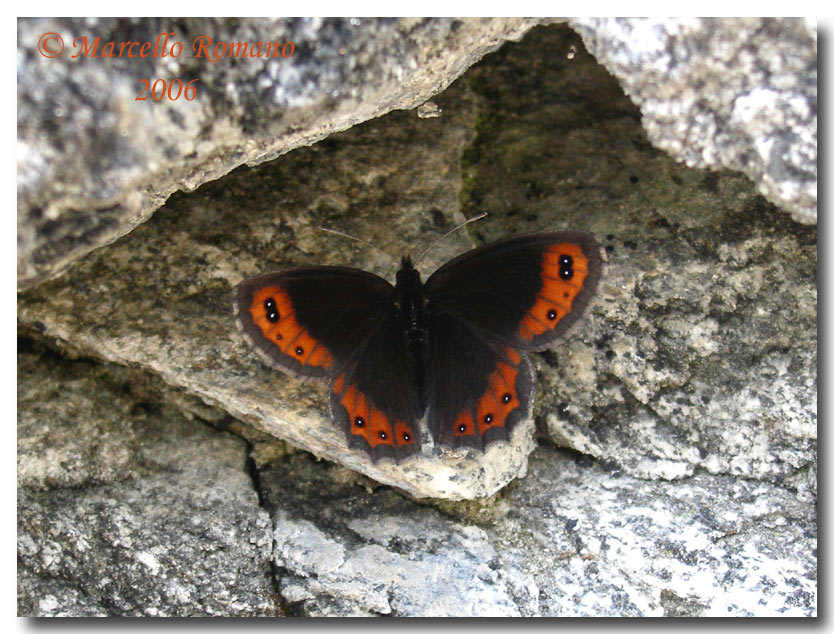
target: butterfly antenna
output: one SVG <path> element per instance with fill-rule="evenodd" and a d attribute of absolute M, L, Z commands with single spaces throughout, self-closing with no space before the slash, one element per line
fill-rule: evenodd
<path fill-rule="evenodd" d="M 477 221 L 487 216 L 487 212 L 481 212 L 481 213 L 466 220 L 432 242 L 419 254 L 415 260 L 415 265 L 420 262 L 426 253 L 447 237 L 461 229 L 470 223 Z"/>
<path fill-rule="evenodd" d="M 319 229 L 323 231 L 341 236 L 358 242 L 367 246 L 388 258 L 397 264 L 398 260 L 393 256 L 370 242 L 336 229 L 320 226 Z"/>

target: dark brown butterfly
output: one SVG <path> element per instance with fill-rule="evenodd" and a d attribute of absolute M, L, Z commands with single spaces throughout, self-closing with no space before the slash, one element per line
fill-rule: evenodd
<path fill-rule="evenodd" d="M 296 376 L 330 380 L 330 412 L 335 425 L 344 431 L 349 446 L 363 449 L 375 462 L 388 457 L 398 462 L 420 452 L 419 420 L 426 414 L 429 430 L 438 446 L 483 449 L 493 441 L 508 440 L 515 425 L 529 416 L 535 379 L 526 351 L 543 350 L 562 342 L 585 313 L 598 287 L 604 267 L 604 254 L 594 236 L 573 230 L 513 236 L 464 253 L 437 269 L 424 284 L 409 257 L 404 257 L 394 285 L 369 272 L 343 267 L 304 267 L 259 275 L 245 280 L 236 288 L 235 312 L 243 332 L 268 364 Z"/>

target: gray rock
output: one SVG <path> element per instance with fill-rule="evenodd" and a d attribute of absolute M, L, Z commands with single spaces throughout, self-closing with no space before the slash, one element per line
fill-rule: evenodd
<path fill-rule="evenodd" d="M 804 18 L 688 18 L 684 19 L 584 18 L 569 21 L 581 35 L 587 48 L 619 81 L 625 91 L 640 108 L 643 124 L 652 143 L 692 167 L 736 170 L 748 176 L 768 199 L 788 211 L 797 222 L 815 224 L 817 216 L 817 44 L 816 21 Z"/>
<path fill-rule="evenodd" d="M 269 560 L 272 543 L 269 517 L 258 506 L 258 496 L 245 470 L 246 444 L 236 437 L 210 429 L 169 408 L 140 403 L 126 388 L 111 381 L 120 372 L 86 362 L 69 362 L 23 350 L 18 356 L 18 615 L 23 616 L 250 616 L 275 614 Z"/>
<path fill-rule="evenodd" d="M 696 473 L 698 469 L 778 482 L 786 478 L 798 478 L 798 490 L 807 500 L 815 497 L 816 431 L 816 240 L 814 232 L 776 231 L 771 211 L 760 221 L 748 216 L 742 235 L 717 224 L 686 231 L 657 249 L 653 240 L 616 240 L 603 309 L 606 318 L 594 320 L 586 334 L 591 341 L 604 342 L 604 355 L 590 343 L 577 342 L 569 347 L 570 355 L 549 355 L 541 365 L 541 393 L 563 394 L 559 404 L 542 399 L 542 413 L 550 434 L 560 443 L 622 466 L 631 474 L 647 477 L 675 478 Z"/>
<path fill-rule="evenodd" d="M 641 481 L 596 464 L 588 465 L 584 458 L 566 461 L 561 452 L 542 451 L 534 455 L 528 477 L 508 489 L 506 504 L 518 511 L 518 521 L 498 523 L 496 550 L 528 554 L 524 571 L 531 572 L 544 595 L 540 600 L 542 614 L 589 616 L 661 615 L 668 616 L 808 616 L 816 613 L 816 513 L 814 503 L 798 501 L 790 488 L 725 476 L 717 477 L 704 473 L 680 482 Z"/>
<path fill-rule="evenodd" d="M 62 278 L 44 283 L 21 298 L 20 319 L 99 358 L 148 368 L 169 383 L 219 406 L 257 428 L 317 455 L 346 465 L 378 481 L 395 485 L 417 497 L 468 499 L 490 495 L 523 472 L 533 446 L 531 421 L 518 427 L 510 444 L 496 445 L 473 458 L 468 452 L 434 453 L 425 429 L 424 458 L 397 465 L 386 462 L 376 464 L 348 449 L 343 434 L 334 429 L 327 414 L 325 385 L 300 383 L 265 366 L 240 335 L 232 317 L 232 286 L 247 276 L 277 268 L 312 262 L 362 266 L 392 277 L 397 260 L 368 261 L 368 248 L 357 258 L 355 243 L 320 231 L 319 224 L 332 224 L 341 219 L 341 210 L 353 209 L 353 233 L 387 246 L 390 253 L 402 252 L 416 245 L 426 246 L 462 217 L 455 213 L 460 185 L 460 155 L 463 141 L 470 136 L 475 116 L 465 89 L 447 94 L 445 103 L 456 103 L 457 109 L 440 119 L 420 119 L 412 113 L 397 113 L 388 123 L 368 125 L 330 143 L 331 151 L 313 148 L 291 161 L 236 174 L 244 181 L 219 183 L 220 189 L 202 190 L 184 202 L 185 207 L 169 204 L 131 235 L 90 255 Z M 427 270 L 450 254 L 467 248 L 462 232 L 432 251 Z M 369 147 L 368 155 L 356 156 L 356 145 Z M 389 243 L 398 231 L 405 239 L 395 246 Z M 299 185 L 289 199 L 286 195 L 292 181 Z M 276 215 L 265 221 L 264 208 Z M 356 163 L 374 165 L 370 172 Z M 437 210 L 430 218 L 425 210 Z"/>
<path fill-rule="evenodd" d="M 506 39 L 516 39 L 541 20 L 519 19 L 344 20 L 96 19 L 23 18 L 18 23 L 18 282 L 26 288 L 64 269 L 78 257 L 125 234 L 145 220 L 176 190 L 190 191 L 244 163 L 257 164 L 394 109 L 416 107 L 454 80 L 469 66 Z M 583 20 L 571 22 L 640 106 L 651 141 L 693 166 L 718 166 L 742 171 L 753 179 L 768 198 L 790 210 L 800 222 L 814 222 L 816 213 L 816 35 L 813 23 L 793 20 L 641 21 Z M 194 57 L 193 42 L 204 35 L 215 42 L 294 42 L 296 51 L 289 58 L 221 58 L 213 62 Z M 89 48 L 99 35 L 99 57 L 108 42 L 155 42 L 161 33 L 171 33 L 166 42 L 184 45 L 181 55 L 134 60 L 123 56 L 78 63 L 84 36 Z M 199 79 L 194 100 L 136 101 L 143 79 Z M 62 37 L 65 53 L 50 60 L 37 51 L 41 36 L 50 32 Z"/>
<path fill-rule="evenodd" d="M 577 227 L 610 235 L 608 277 L 595 310 L 575 339 L 539 358 L 538 414 L 550 437 L 642 477 L 674 478 L 693 474 L 697 468 L 769 480 L 796 479 L 801 496 L 814 496 L 815 466 L 816 333 L 815 232 L 778 222 L 742 178 L 727 175 L 705 178 L 630 140 L 637 133 L 632 105 L 581 48 L 576 56 L 543 74 L 544 94 L 576 95 L 577 103 L 565 112 L 534 106 L 541 96 L 527 94 L 512 105 L 524 116 L 489 115 L 473 140 L 474 107 L 500 114 L 508 105 L 500 93 L 478 96 L 457 85 L 439 100 L 445 116 L 423 120 L 405 112 L 351 131 L 255 172 L 242 172 L 161 210 L 158 217 L 118 243 L 100 250 L 74 268 L 72 275 L 21 296 L 19 319 L 98 357 L 143 367 L 270 434 L 418 496 L 457 499 L 490 495 L 523 471 L 531 446 L 528 426 L 509 446 L 496 446 L 478 460 L 450 457 L 377 465 L 349 450 L 327 419 L 323 386 L 303 384 L 266 368 L 240 338 L 230 316 L 230 288 L 243 277 L 275 268 L 307 263 L 351 263 L 391 276 L 394 266 L 367 252 L 357 259 L 354 243 L 318 231 L 319 224 L 337 224 L 396 253 L 427 242 L 453 220 L 461 186 L 460 151 L 468 139 L 484 155 L 465 191 L 464 213 L 490 212 L 477 232 L 488 238 L 528 227 Z M 532 34 L 529 46 L 539 53 L 511 47 L 471 74 L 476 86 L 485 72 L 514 78 L 532 54 L 554 59 L 576 39 L 563 27 L 561 39 Z M 538 162 L 543 128 L 559 139 L 570 161 Z M 570 133 L 589 113 L 604 122 L 594 143 Z M 465 246 L 462 234 L 433 251 L 425 271 Z M 608 197 L 622 200 L 627 212 L 613 216 L 597 191 L 603 182 Z M 510 140 L 517 144 L 512 153 L 488 154 Z M 432 209 L 441 227 L 433 226 L 425 210 Z M 565 178 L 588 180 L 580 189 Z M 530 198 L 528 187 L 546 193 Z M 644 213 L 649 199 L 656 211 Z M 599 95 L 584 92 L 598 85 Z"/>
<path fill-rule="evenodd" d="M 798 501 L 790 490 L 777 486 L 703 474 L 679 483 L 642 481 L 607 471 L 568 452 L 542 448 L 533 455 L 529 476 L 510 485 L 498 498 L 460 519 L 406 500 L 386 489 L 366 490 L 340 475 L 340 469 L 301 458 L 264 470 L 261 481 L 267 505 L 275 517 L 275 563 L 279 570 L 281 596 L 295 614 L 313 616 L 613 616 L 808 616 L 816 612 L 816 537 L 814 504 Z"/>
<path fill-rule="evenodd" d="M 308 616 L 365 616 L 376 615 L 436 617 L 443 616 L 520 616 L 521 612 L 513 596 L 513 583 L 518 581 L 497 565 L 499 560 L 486 532 L 478 526 L 450 522 L 435 511 L 402 501 L 390 492 L 379 492 L 373 500 L 346 487 L 330 492 L 328 482 L 318 482 L 329 492 L 323 498 L 333 499 L 336 508 L 318 509 L 329 517 L 348 503 L 359 504 L 338 528 L 331 524 L 323 526 L 301 518 L 287 502 L 299 503 L 298 492 L 293 490 L 282 505 L 290 509 L 277 511 L 275 517 L 275 562 L 282 574 L 280 588 L 282 598 Z M 407 514 L 378 510 L 386 505 L 404 507 Z M 267 491 L 279 484 L 271 480 L 266 483 Z"/>
<path fill-rule="evenodd" d="M 511 78 L 520 77 L 531 53 L 522 46 L 507 45 L 490 63 L 471 69 L 472 82 L 477 87 L 485 75 L 502 77 L 502 91 L 484 88 L 484 119 L 470 154 L 482 153 L 468 187 L 465 214 L 486 210 L 490 219 L 475 228 L 488 240 L 524 227 L 581 227 L 606 237 L 609 273 L 590 317 L 573 339 L 551 352 L 539 355 L 538 420 L 557 443 L 594 456 L 641 478 L 674 478 L 696 474 L 699 469 L 772 481 L 795 480 L 799 496 L 816 497 L 816 231 L 781 219 L 741 176 L 683 169 L 664 155 L 640 144 L 633 106 L 565 28 L 562 37 L 545 37 L 546 29 L 536 29 L 524 40 L 540 57 L 555 61 L 538 75 L 542 93 L 525 93 Z M 597 122 L 593 135 L 584 126 L 589 119 Z M 563 54 L 573 46 L 577 52 L 570 60 Z M 521 95 L 510 102 L 506 94 Z"/>
<path fill-rule="evenodd" d="M 507 39 L 517 39 L 539 19 L 267 19 L 23 18 L 18 20 L 18 280 L 24 288 L 61 271 L 78 257 L 125 234 L 144 221 L 176 190 L 190 191 L 244 163 L 254 165 L 395 109 L 415 107 L 447 86 L 469 66 Z M 254 46 L 245 57 L 214 57 L 199 45 L 204 36 L 218 42 L 269 43 L 295 43 L 290 57 L 254 57 Z M 197 77 L 195 98 L 152 100 L 143 90 L 142 80 L 179 79 L 184 85 Z M 159 55 L 141 58 L 118 54 L 120 42 L 152 42 Z M 56 51 L 57 39 L 40 40 L 48 32 L 63 38 L 64 53 L 51 59 L 38 52 L 39 42 Z M 170 33 L 167 49 L 156 46 L 158 35 Z M 162 55 L 178 43 L 183 47 L 179 55 Z M 96 58 L 81 51 L 92 50 L 97 36 Z M 107 42 L 116 43 L 108 58 Z"/>

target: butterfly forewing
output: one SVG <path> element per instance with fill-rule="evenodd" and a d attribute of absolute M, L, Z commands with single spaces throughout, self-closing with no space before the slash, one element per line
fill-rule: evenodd
<path fill-rule="evenodd" d="M 311 267 L 264 274 L 245 280 L 236 289 L 235 312 L 242 331 L 268 364 L 298 376 L 316 378 L 335 375 L 341 366 L 348 362 L 390 309 L 393 288 L 385 280 L 363 271 L 340 267 Z"/>
<path fill-rule="evenodd" d="M 526 350 L 541 350 L 557 344 L 565 338 L 586 312 L 595 293 L 604 268 L 604 255 L 594 236 L 585 232 L 566 231 L 523 235 L 507 238 L 463 254 L 438 269 L 425 284 L 430 303 L 469 327 L 481 331 Z"/>

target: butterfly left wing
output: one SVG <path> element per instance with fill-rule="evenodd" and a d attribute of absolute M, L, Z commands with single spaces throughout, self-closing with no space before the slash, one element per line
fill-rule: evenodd
<path fill-rule="evenodd" d="M 304 267 L 259 275 L 245 280 L 235 288 L 235 316 L 244 335 L 269 365 L 298 377 L 318 379 L 334 376 L 342 365 L 350 360 L 390 308 L 394 289 L 384 279 L 363 271 L 344 267 Z"/>
<path fill-rule="evenodd" d="M 400 461 L 420 449 L 416 420 L 414 389 L 410 381 L 405 336 L 393 318 L 393 287 L 383 279 L 364 271 L 342 267 L 307 267 L 256 276 L 243 281 L 235 290 L 235 313 L 242 332 L 264 360 L 271 366 L 302 378 L 330 379 L 331 415 L 335 424 L 344 431 L 349 445 L 367 451 L 374 461 L 387 457 Z"/>
<path fill-rule="evenodd" d="M 330 386 L 330 411 L 334 423 L 345 432 L 349 446 L 366 451 L 374 462 L 387 458 L 392 459 L 398 463 L 420 451 L 421 446 L 417 418 L 417 401 L 413 371 L 408 354 L 405 333 L 391 311 L 379 324 L 354 357 L 339 370 Z"/>

